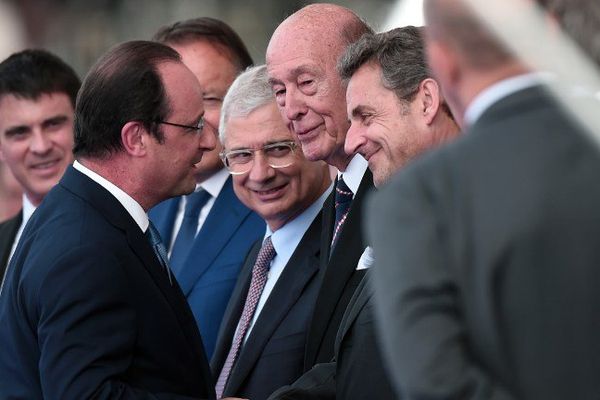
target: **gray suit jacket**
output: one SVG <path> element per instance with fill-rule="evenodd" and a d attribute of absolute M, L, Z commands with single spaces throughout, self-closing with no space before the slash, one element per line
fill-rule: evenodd
<path fill-rule="evenodd" d="M 412 163 L 386 187 L 378 192 L 368 206 L 368 232 L 377 262 L 374 277 L 377 303 L 384 341 L 384 353 L 392 367 L 392 378 L 397 389 L 415 399 L 567 399 L 597 398 L 600 394 L 600 348 L 598 337 L 600 330 L 600 245 L 600 186 L 598 182 L 600 152 L 582 131 L 539 86 L 514 93 L 491 106 L 461 139 Z"/>

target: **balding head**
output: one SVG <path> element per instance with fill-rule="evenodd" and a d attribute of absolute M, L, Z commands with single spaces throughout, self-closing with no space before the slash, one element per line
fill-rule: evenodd
<path fill-rule="evenodd" d="M 324 160 L 330 164 L 344 170 L 351 158 L 343 152 L 345 136 L 349 127 L 345 109 L 345 87 L 336 70 L 337 61 L 349 44 L 359 39 L 362 34 L 373 31 L 356 14 L 347 8 L 330 4 L 313 4 L 303 8 L 286 19 L 275 31 L 268 45 L 266 56 L 269 79 L 276 95 L 278 107 L 296 135 L 307 158 L 311 160 Z"/>

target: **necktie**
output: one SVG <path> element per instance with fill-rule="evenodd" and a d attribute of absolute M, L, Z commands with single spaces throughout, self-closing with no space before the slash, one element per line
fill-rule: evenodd
<path fill-rule="evenodd" d="M 151 221 L 149 221 L 149 226 L 145 234 L 148 238 L 156 256 L 167 275 L 169 279 L 170 284 L 173 284 L 170 270 L 168 264 L 167 259 L 167 252 L 165 247 L 161 239 L 159 232 Z"/>
<path fill-rule="evenodd" d="M 217 398 L 221 398 L 230 373 L 237 358 L 240 349 L 247 331 L 253 318 L 254 313 L 259 300 L 267 280 L 267 276 L 270 266 L 271 261 L 276 253 L 269 235 L 265 240 L 259 252 L 254 266 L 252 272 L 252 276 L 250 285 L 241 317 L 239 323 L 238 328 L 233 338 L 231 347 L 216 384 L 216 390 Z"/>
<path fill-rule="evenodd" d="M 197 231 L 199 214 L 202 208 L 212 196 L 206 191 L 202 189 L 187 196 L 186 197 L 186 204 L 183 219 L 173 246 L 170 259 L 170 265 L 176 276 L 178 276 L 189 253 L 193 243 Z"/>
<path fill-rule="evenodd" d="M 333 249 L 337 241 L 340 232 L 348 214 L 353 197 L 353 192 L 348 187 L 341 176 L 338 180 L 335 191 L 335 222 L 331 247 Z"/>

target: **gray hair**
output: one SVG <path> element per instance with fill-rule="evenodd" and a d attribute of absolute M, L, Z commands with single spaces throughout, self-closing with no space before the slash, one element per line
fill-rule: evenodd
<path fill-rule="evenodd" d="M 422 28 L 411 26 L 401 27 L 383 33 L 363 35 L 357 42 L 349 46 L 338 62 L 338 72 L 343 80 L 348 80 L 362 66 L 373 61 L 381 67 L 382 75 L 382 83 L 384 87 L 394 92 L 400 101 L 411 102 L 418 91 L 420 83 L 425 79 L 431 76 L 426 63 L 422 35 Z"/>
<path fill-rule="evenodd" d="M 275 100 L 273 92 L 268 80 L 267 70 L 265 65 L 260 65 L 247 69 L 237 77 L 230 87 L 223 101 L 220 117 L 219 130 L 219 139 L 223 144 L 226 136 L 226 124 L 232 118 L 247 116 L 256 109 L 276 101 Z"/>

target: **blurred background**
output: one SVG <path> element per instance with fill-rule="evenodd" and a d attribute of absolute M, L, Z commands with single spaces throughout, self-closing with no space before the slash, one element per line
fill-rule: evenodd
<path fill-rule="evenodd" d="M 233 27 L 245 41 L 256 63 L 264 63 L 264 53 L 271 34 L 277 25 L 286 17 L 303 6 L 313 2 L 290 0 L 84 0 L 0 0 L 0 59 L 4 59 L 13 52 L 28 47 L 42 47 L 54 52 L 74 67 L 82 77 L 95 60 L 111 46 L 122 41 L 137 39 L 150 39 L 160 26 L 179 20 L 200 16 L 209 16 L 223 20 Z M 422 24 L 421 1 L 401 0 L 348 0 L 330 2 L 346 6 L 359 14 L 378 31 L 407 24 Z"/>

